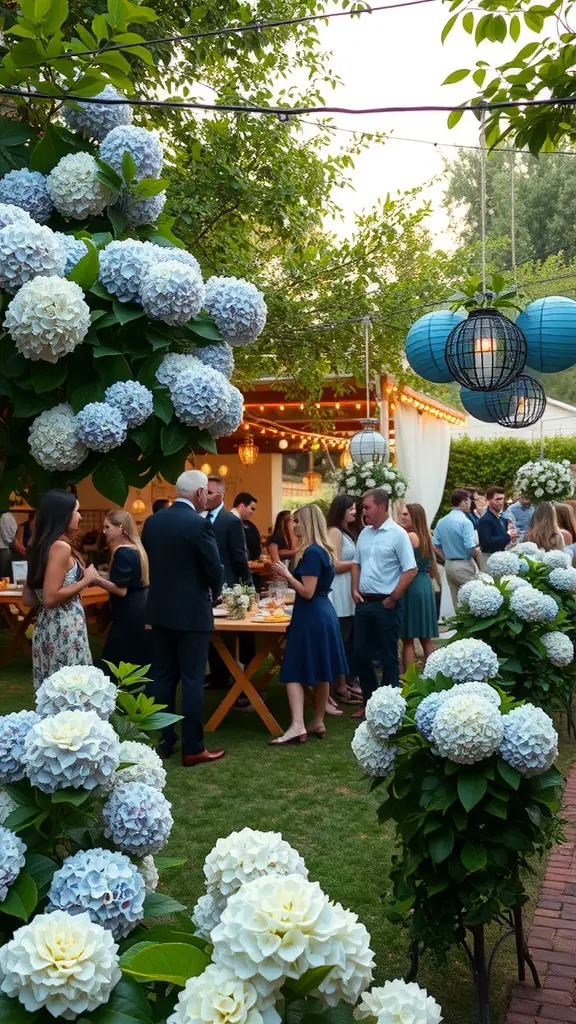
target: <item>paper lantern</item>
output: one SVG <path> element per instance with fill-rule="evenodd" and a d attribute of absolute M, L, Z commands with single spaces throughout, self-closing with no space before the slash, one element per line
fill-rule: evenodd
<path fill-rule="evenodd" d="M 479 420 L 489 423 L 495 423 L 513 429 L 531 426 L 541 418 L 545 410 L 546 404 L 545 392 L 539 383 L 527 375 L 521 375 L 504 388 L 497 391 L 481 392 L 462 387 L 460 394 L 462 403 L 467 412 Z"/>
<path fill-rule="evenodd" d="M 447 339 L 445 351 L 446 361 L 454 379 L 471 390 L 486 391 L 498 390 L 510 383 L 521 373 L 526 363 L 527 343 L 522 331 L 508 318 L 495 309 L 473 309 L 465 321 L 456 326 Z"/>
<path fill-rule="evenodd" d="M 406 357 L 412 369 L 420 376 L 426 380 L 437 383 L 448 383 L 454 380 L 445 359 L 445 344 L 450 333 L 464 318 L 461 314 L 449 311 L 434 311 L 419 318 L 409 330 L 406 341 Z"/>
<path fill-rule="evenodd" d="M 525 335 L 528 348 L 527 365 L 534 370 L 546 373 L 558 372 L 568 368 L 576 363 L 576 301 L 565 296 L 550 296 L 531 302 L 515 321 Z"/>
<path fill-rule="evenodd" d="M 357 463 L 374 462 L 380 462 L 385 460 L 387 449 L 386 439 L 375 428 L 378 424 L 378 420 L 374 419 L 361 420 L 363 430 L 353 435 L 349 443 L 349 450 L 352 461 Z"/>
<path fill-rule="evenodd" d="M 467 412 L 472 416 L 477 419 L 487 423 L 497 423 L 500 415 L 502 415 L 504 410 L 498 406 L 497 402 L 488 402 L 492 395 L 498 396 L 499 392 L 490 392 L 474 391 L 466 387 L 461 387 L 460 392 L 460 396 L 462 404 Z"/>

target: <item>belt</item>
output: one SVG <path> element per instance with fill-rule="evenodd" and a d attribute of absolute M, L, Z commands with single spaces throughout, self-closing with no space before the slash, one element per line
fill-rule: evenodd
<path fill-rule="evenodd" d="M 365 602 L 369 602 L 382 601 L 386 599 L 386 598 L 390 596 L 389 594 L 381 594 L 365 593 L 361 595 Z"/>
<path fill-rule="evenodd" d="M 447 557 L 445 560 L 446 562 L 455 561 L 461 561 L 470 562 L 474 560 L 470 557 L 450 558 Z"/>

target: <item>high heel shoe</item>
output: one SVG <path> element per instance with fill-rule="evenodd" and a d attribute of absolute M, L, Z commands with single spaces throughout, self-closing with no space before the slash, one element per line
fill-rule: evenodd
<path fill-rule="evenodd" d="M 276 738 L 269 741 L 268 745 L 277 747 L 280 746 L 300 744 L 306 742 L 308 735 L 307 733 L 303 733 L 285 740 L 281 737 Z"/>

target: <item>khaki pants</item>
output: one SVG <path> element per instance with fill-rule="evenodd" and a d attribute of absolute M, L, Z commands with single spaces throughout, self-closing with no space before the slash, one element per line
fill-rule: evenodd
<path fill-rule="evenodd" d="M 457 598 L 460 587 L 465 583 L 475 578 L 478 574 L 478 569 L 476 563 L 473 559 L 463 560 L 447 559 L 445 565 L 446 576 L 452 599 L 454 610 L 457 611 Z"/>

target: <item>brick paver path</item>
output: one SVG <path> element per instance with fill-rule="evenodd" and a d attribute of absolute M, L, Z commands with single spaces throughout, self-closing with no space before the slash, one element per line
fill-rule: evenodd
<path fill-rule="evenodd" d="M 564 795 L 564 814 L 571 824 L 566 826 L 566 842 L 551 853 L 529 937 L 529 946 L 540 977 L 542 989 L 535 988 L 527 970 L 527 982 L 514 984 L 508 1017 L 508 1024 L 533 1024 L 537 1021 L 576 1022 L 576 764 L 569 773 Z"/>

